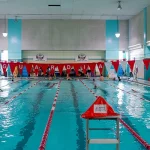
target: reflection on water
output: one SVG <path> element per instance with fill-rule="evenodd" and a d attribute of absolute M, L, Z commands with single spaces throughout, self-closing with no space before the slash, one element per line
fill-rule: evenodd
<path fill-rule="evenodd" d="M 9 84 L 9 81 L 7 80 L 1 80 L 0 83 L 0 87 L 3 87 Z"/>
<path fill-rule="evenodd" d="M 122 90 L 118 90 L 118 95 L 117 93 L 118 100 L 118 104 L 121 105 L 123 104 L 123 100 L 124 92 Z M 119 83 L 118 86 L 119 89 L 124 89 L 124 84 L 123 83 Z"/>
<path fill-rule="evenodd" d="M 11 116 L 12 110 L 13 109 L 6 107 L 4 107 L 0 109 L 0 128 L 1 132 L 8 130 L 9 127 L 13 125 L 13 121 Z M 1 136 L 9 137 L 13 136 L 8 132 L 6 133 L 8 134 L 2 135 Z"/>

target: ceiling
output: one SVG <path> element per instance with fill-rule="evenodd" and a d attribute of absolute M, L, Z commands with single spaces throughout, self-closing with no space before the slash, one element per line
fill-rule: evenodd
<path fill-rule="evenodd" d="M 3 19 L 6 13 L 8 19 L 9 18 L 15 18 L 15 16 L 19 16 L 16 18 L 27 19 L 116 19 L 118 15 L 120 20 L 123 20 L 129 19 L 133 16 L 137 14 L 150 4 L 150 0 L 122 0 L 121 4 L 123 9 L 119 11 L 118 12 L 117 7 L 118 5 L 117 0 L 0 0 L 0 18 Z M 60 3 L 61 7 L 48 7 L 48 5 L 59 5 Z"/>

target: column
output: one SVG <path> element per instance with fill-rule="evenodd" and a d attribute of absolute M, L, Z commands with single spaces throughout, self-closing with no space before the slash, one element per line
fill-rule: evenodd
<path fill-rule="evenodd" d="M 22 34 L 22 20 L 18 19 L 16 22 L 14 19 L 9 19 L 8 22 L 8 61 L 22 61 L 22 53 L 21 51 L 22 49 L 21 44 L 22 46 L 21 42 L 22 40 L 21 36 L 22 38 L 21 32 Z"/>
<path fill-rule="evenodd" d="M 106 20 L 106 60 L 115 59 L 119 59 L 119 38 L 116 38 L 115 34 L 117 31 L 117 20 Z M 119 24 L 119 20 L 118 23 Z M 119 29 L 119 25 L 118 26 Z"/>

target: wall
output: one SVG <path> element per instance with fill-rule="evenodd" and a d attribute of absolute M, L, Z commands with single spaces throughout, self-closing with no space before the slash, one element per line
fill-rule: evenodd
<path fill-rule="evenodd" d="M 129 21 L 128 20 L 124 20 L 122 21 L 118 21 L 120 22 L 119 27 L 119 31 L 121 35 L 119 39 L 119 50 L 123 50 L 123 51 L 128 49 L 129 39 Z"/>
<path fill-rule="evenodd" d="M 148 7 L 147 8 L 147 41 L 150 41 L 150 6 Z"/>
<path fill-rule="evenodd" d="M 142 10 L 141 12 L 129 20 L 129 46 L 132 46 L 138 44 L 142 44 L 143 46 L 144 42 L 143 44 L 144 40 L 144 13 Z M 144 48 L 140 48 L 133 50 L 129 50 L 129 59 L 134 59 L 134 58 L 138 60 L 141 59 L 145 58 L 144 57 Z"/>
<path fill-rule="evenodd" d="M 141 12 L 129 20 L 129 28 L 130 32 L 129 37 L 129 46 L 135 45 L 138 44 L 143 44 L 143 33 L 144 23 L 143 19 L 144 21 L 144 15 L 142 10 Z"/>
<path fill-rule="evenodd" d="M 27 50 L 23 50 L 22 52 L 22 56 L 24 61 L 33 61 L 33 57 L 34 57 L 38 54 L 40 53 L 47 57 L 48 62 L 58 62 L 56 63 L 65 62 L 74 62 L 76 57 L 80 54 L 82 53 L 86 55 L 87 56 L 89 61 L 95 61 L 93 62 L 105 59 L 105 51 L 41 51 L 29 50 L 31 51 Z"/>
<path fill-rule="evenodd" d="M 5 30 L 5 20 L 0 20 L 0 50 L 7 50 L 8 49 L 8 45 L 7 38 L 4 38 L 2 34 Z M 6 27 L 7 29 L 7 24 Z"/>
<path fill-rule="evenodd" d="M 23 20 L 22 33 L 22 49 L 25 50 L 77 50 L 105 50 L 105 21 L 101 20 L 97 21 L 93 21 L 84 20 L 86 21 L 74 20 Z"/>

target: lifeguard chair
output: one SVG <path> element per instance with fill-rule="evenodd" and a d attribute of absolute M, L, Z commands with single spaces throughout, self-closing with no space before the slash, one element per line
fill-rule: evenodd
<path fill-rule="evenodd" d="M 119 121 L 120 115 L 114 112 L 114 110 L 112 108 L 106 101 L 103 97 L 97 97 L 96 101 L 94 102 L 86 112 L 81 115 L 82 118 L 86 119 L 86 150 L 89 150 L 89 144 L 116 144 L 116 150 L 119 150 L 120 141 L 119 130 Z M 116 121 L 116 139 L 90 139 L 89 136 L 89 130 L 113 130 L 110 128 L 90 128 L 89 125 L 89 121 L 91 120 L 112 120 Z"/>

